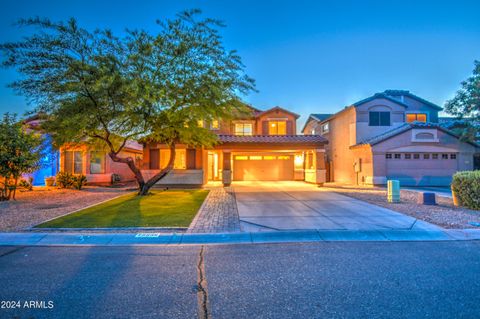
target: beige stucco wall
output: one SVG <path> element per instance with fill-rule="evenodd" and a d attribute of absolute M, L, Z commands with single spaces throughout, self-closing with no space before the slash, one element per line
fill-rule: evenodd
<path fill-rule="evenodd" d="M 333 166 L 330 179 L 336 182 L 350 183 L 354 181 L 354 171 L 353 173 L 354 156 L 349 147 L 354 144 L 356 140 L 355 127 L 356 116 L 354 107 L 350 107 L 339 113 L 335 117 L 329 121 L 329 134 L 322 135 L 329 140 L 329 144 L 326 147 L 327 157 L 328 161 L 333 161 Z"/>

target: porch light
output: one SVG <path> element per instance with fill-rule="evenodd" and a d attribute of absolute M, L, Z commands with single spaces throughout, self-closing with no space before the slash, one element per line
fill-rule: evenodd
<path fill-rule="evenodd" d="M 296 165 L 300 165 L 303 164 L 304 161 L 303 156 L 304 155 L 295 155 L 294 162 Z"/>

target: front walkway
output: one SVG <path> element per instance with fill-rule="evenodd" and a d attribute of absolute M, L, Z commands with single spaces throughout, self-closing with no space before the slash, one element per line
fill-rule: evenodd
<path fill-rule="evenodd" d="M 253 232 L 279 230 L 354 230 L 365 231 L 388 230 L 441 230 L 439 227 L 403 214 L 359 200 L 341 195 L 303 182 L 256 182 L 235 182 L 232 186 L 235 192 L 242 231 Z"/>
<path fill-rule="evenodd" d="M 215 233 L 236 232 L 240 232 L 240 226 L 236 202 L 235 201 L 235 195 L 232 189 L 228 187 L 216 186 L 210 188 L 210 192 L 204 202 L 197 215 L 186 232 L 191 233 Z"/>

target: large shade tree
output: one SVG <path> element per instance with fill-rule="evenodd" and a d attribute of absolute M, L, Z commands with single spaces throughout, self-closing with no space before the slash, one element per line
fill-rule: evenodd
<path fill-rule="evenodd" d="M 255 89 L 253 80 L 246 75 L 240 58 L 235 51 L 228 51 L 223 47 L 219 29 L 223 25 L 219 21 L 211 19 L 199 19 L 197 10 L 179 13 L 175 18 L 157 22 L 158 28 L 156 32 L 141 30 L 128 30 L 119 37 L 108 30 L 96 30 L 92 32 L 80 27 L 74 19 L 64 22 L 53 22 L 47 19 L 28 19 L 19 21 L 20 27 L 34 27 L 36 31 L 19 42 L 1 44 L 0 49 L 4 54 L 3 66 L 16 68 L 22 77 L 10 85 L 36 105 L 35 111 L 45 113 L 43 128 L 51 134 L 57 145 L 74 142 L 99 142 L 107 148 L 108 154 L 113 161 L 127 164 L 135 175 L 141 195 L 146 194 L 150 188 L 173 169 L 176 144 L 181 143 L 194 147 L 209 146 L 216 142 L 216 136 L 208 130 L 197 125 L 198 120 L 211 121 L 244 111 L 240 97 Z M 168 164 L 149 180 L 145 180 L 133 158 L 120 156 L 127 141 L 140 139 L 167 144 L 171 150 Z"/>
<path fill-rule="evenodd" d="M 480 61 L 475 61 L 473 73 L 471 76 L 461 83 L 461 88 L 456 93 L 454 97 L 446 102 L 445 107 L 445 111 L 461 119 L 465 118 L 469 120 L 464 122 L 463 121 L 462 125 L 454 130 L 461 135 L 462 138 L 466 140 L 474 141 L 480 130 L 478 126 L 480 122 Z"/>

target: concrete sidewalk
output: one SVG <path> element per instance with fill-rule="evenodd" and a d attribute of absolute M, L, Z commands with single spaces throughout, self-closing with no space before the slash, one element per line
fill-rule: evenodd
<path fill-rule="evenodd" d="M 440 241 L 463 240 L 480 240 L 480 230 L 468 229 L 458 230 L 383 230 L 361 231 L 337 230 L 313 230 L 301 231 L 267 232 L 219 233 L 201 234 L 179 233 L 102 233 L 87 234 L 73 233 L 0 233 L 0 246 L 67 246 L 72 245 L 101 246 L 157 245 L 235 244 L 246 243 L 266 243 L 299 242 L 342 241 Z"/>

